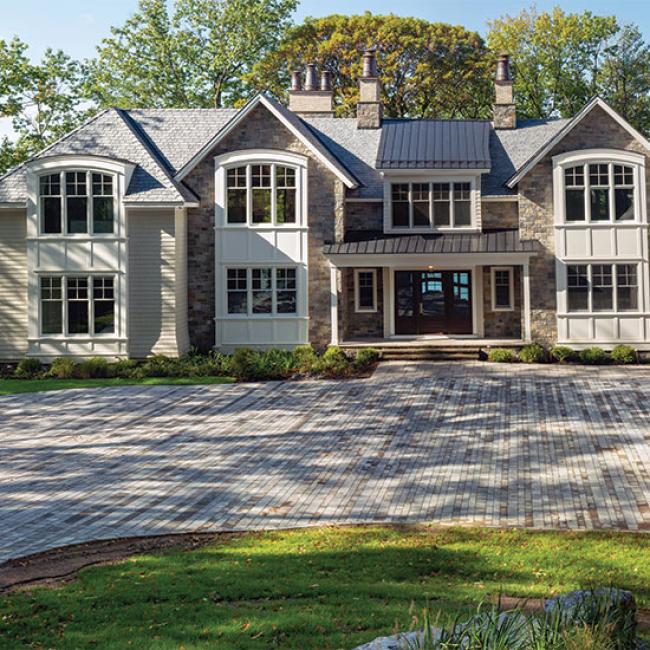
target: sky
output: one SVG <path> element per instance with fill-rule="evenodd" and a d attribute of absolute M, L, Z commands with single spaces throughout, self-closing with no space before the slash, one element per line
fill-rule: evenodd
<path fill-rule="evenodd" d="M 62 49 L 74 58 L 81 59 L 92 57 L 101 39 L 109 35 L 111 25 L 121 25 L 137 8 L 137 0 L 19 0 L 0 0 L 0 39 L 9 39 L 15 35 L 30 45 L 30 55 L 37 60 L 46 48 Z M 391 12 L 403 16 L 415 16 L 429 20 L 461 25 L 485 35 L 488 21 L 505 14 L 516 14 L 532 5 L 530 1 L 500 0 L 496 3 L 471 0 L 400 0 L 399 4 L 392 0 L 302 0 L 295 16 L 297 23 L 308 16 L 320 16 L 334 13 L 353 14 L 368 11 L 378 14 Z M 580 0 L 554 1 L 538 0 L 535 4 L 538 10 L 550 9 L 559 4 L 565 11 L 580 12 L 587 10 L 599 15 L 616 15 L 621 24 L 633 22 L 640 27 L 646 38 L 650 39 L 650 2 L 646 0 Z M 0 136 L 11 133 L 8 121 L 0 119 Z"/>

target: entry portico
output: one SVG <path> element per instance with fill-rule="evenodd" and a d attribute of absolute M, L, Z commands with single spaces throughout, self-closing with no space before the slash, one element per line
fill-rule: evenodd
<path fill-rule="evenodd" d="M 326 245 L 323 252 L 331 264 L 331 290 L 332 345 L 347 339 L 393 339 L 437 335 L 451 339 L 507 339 L 531 341 L 530 258 L 536 254 L 537 247 L 533 241 L 521 241 L 515 229 L 496 232 L 388 237 Z M 511 322 L 516 321 L 515 328 L 505 335 L 491 326 L 493 315 L 506 311 Z M 366 325 L 354 326 L 363 319 Z M 347 324 L 343 332 L 341 323 Z"/>

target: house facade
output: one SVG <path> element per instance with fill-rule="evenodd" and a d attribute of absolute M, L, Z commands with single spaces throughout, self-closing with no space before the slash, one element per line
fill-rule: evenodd
<path fill-rule="evenodd" d="M 508 58 L 502 55 L 497 64 L 493 121 L 384 119 L 375 53 L 365 52 L 356 118 L 334 118 L 330 74 L 307 65 L 306 76 L 294 72 L 288 107 L 260 94 L 239 110 L 106 110 L 0 179 L 0 360 L 70 356 L 144 357 L 158 353 L 178 356 L 190 348 L 283 347 L 437 338 L 452 341 L 564 344 L 576 347 L 625 343 L 650 351 L 650 297 L 646 173 L 650 143 L 598 97 L 571 119 L 517 120 Z"/>

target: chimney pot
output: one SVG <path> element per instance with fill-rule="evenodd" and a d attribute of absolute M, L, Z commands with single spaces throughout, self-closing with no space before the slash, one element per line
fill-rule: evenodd
<path fill-rule="evenodd" d="M 306 76 L 304 89 L 307 91 L 313 91 L 318 89 L 317 78 L 316 65 L 312 63 L 306 65 Z"/>
<path fill-rule="evenodd" d="M 499 81 L 509 81 L 512 79 L 510 69 L 509 54 L 505 53 L 501 53 L 497 59 L 496 80 Z"/>
<path fill-rule="evenodd" d="M 332 91 L 331 72 L 327 70 L 321 70 L 320 90 L 323 91 L 328 92 Z"/>
<path fill-rule="evenodd" d="M 377 65 L 376 54 L 374 48 L 369 48 L 364 52 L 363 63 L 363 67 L 362 78 L 378 78 Z"/>
<path fill-rule="evenodd" d="M 302 90 L 302 86 L 301 71 L 299 70 L 294 70 L 291 74 L 291 90 L 298 91 Z"/>

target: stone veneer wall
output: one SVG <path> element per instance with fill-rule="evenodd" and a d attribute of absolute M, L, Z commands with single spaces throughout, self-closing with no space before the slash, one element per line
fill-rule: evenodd
<path fill-rule="evenodd" d="M 365 231 L 383 232 L 383 202 L 347 202 L 345 212 L 345 227 L 346 233 L 352 231 L 360 232 Z"/>
<path fill-rule="evenodd" d="M 383 338 L 384 334 L 383 325 L 383 281 L 381 268 L 376 268 L 377 290 L 377 310 L 373 312 L 355 312 L 355 294 L 354 269 L 342 269 L 341 273 L 342 279 L 342 331 L 344 339 L 373 338 Z"/>
<path fill-rule="evenodd" d="M 513 266 L 514 294 L 514 309 L 510 311 L 492 311 L 492 304 L 491 267 L 483 266 L 483 302 L 484 334 L 485 338 L 521 338 L 522 328 L 522 314 L 521 309 L 522 305 L 521 284 L 521 267 Z"/>
<path fill-rule="evenodd" d="M 502 201 L 498 202 L 488 201 L 482 201 L 481 206 L 482 230 L 507 229 L 517 229 L 519 225 L 518 205 L 517 201 Z"/>
<path fill-rule="evenodd" d="M 543 252 L 531 258 L 531 331 L 532 339 L 551 346 L 557 339 L 554 218 L 552 171 L 552 157 L 565 152 L 595 148 L 608 148 L 632 151 L 646 155 L 646 165 L 650 167 L 648 152 L 628 133 L 598 106 L 519 182 L 519 210 L 521 239 L 537 239 L 543 245 Z M 646 174 L 646 185 L 650 193 L 649 181 Z"/>
<path fill-rule="evenodd" d="M 260 148 L 294 152 L 308 157 L 308 216 L 309 234 L 308 238 L 310 341 L 316 345 L 326 345 L 331 341 L 330 288 L 330 265 L 321 251 L 324 244 L 342 236 L 344 219 L 343 184 L 315 157 L 311 151 L 262 106 L 257 106 L 237 129 L 220 142 L 186 178 L 185 183 L 200 196 L 200 208 L 188 209 L 188 318 L 191 344 L 204 349 L 213 347 L 215 338 L 215 269 L 214 246 L 214 157 L 227 152 Z"/>

